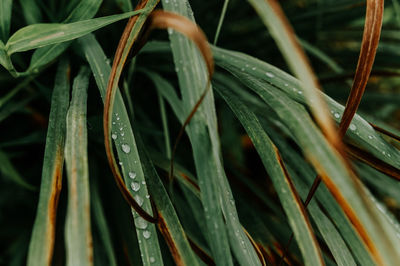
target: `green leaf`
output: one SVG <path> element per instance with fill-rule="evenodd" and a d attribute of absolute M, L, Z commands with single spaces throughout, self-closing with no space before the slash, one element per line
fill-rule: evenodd
<path fill-rule="evenodd" d="M 113 114 L 113 120 L 115 124 L 112 125 L 112 132 L 117 152 L 125 182 L 131 189 L 132 193 L 137 202 L 142 204 L 142 208 L 152 214 L 151 202 L 148 198 L 148 193 L 140 158 L 137 150 L 135 137 L 133 134 L 128 114 L 120 92 L 117 90 Z M 106 92 L 107 84 L 111 69 L 107 62 L 107 58 L 92 34 L 79 40 L 82 45 L 87 61 L 88 61 L 94 76 L 100 93 L 103 100 Z M 156 226 L 147 222 L 131 209 L 135 220 L 137 237 L 139 242 L 142 258 L 143 265 L 151 265 L 153 261 L 157 261 L 159 265 L 163 265 L 163 261 L 157 237 L 157 233 Z M 121 148 L 124 144 L 124 150 Z M 129 146 L 129 151 L 127 152 Z"/>
<path fill-rule="evenodd" d="M 208 231 L 208 238 L 213 257 L 217 265 L 233 265 L 230 248 L 241 265 L 261 265 L 260 261 L 255 250 L 244 231 L 239 221 L 231 190 L 225 174 L 222 162 L 213 94 L 211 89 L 186 129 L 192 146 L 195 165 L 198 178 Z M 177 33 L 171 32 L 170 36 L 171 48 L 177 73 L 182 97 L 184 116 L 188 115 L 206 87 L 208 74 L 202 57 L 193 43 Z M 187 17 L 194 21 L 193 13 L 188 1 L 175 2 L 163 0 L 163 6 L 166 11 L 174 12 Z"/>
<path fill-rule="evenodd" d="M 29 50 L 53 44 L 72 40 L 83 36 L 91 32 L 123 19 L 145 12 L 148 9 L 142 9 L 140 10 L 134 11 L 121 14 L 87 20 L 66 24 L 59 24 L 55 23 L 51 24 L 36 24 L 27 26 L 19 30 L 10 37 L 5 47 L 9 56 L 14 53 Z"/>
<path fill-rule="evenodd" d="M 89 69 L 83 66 L 78 75 L 74 80 L 71 103 L 67 115 L 66 137 L 65 150 L 65 157 L 68 181 L 68 203 L 65 230 L 66 246 L 66 265 L 93 265 L 92 235 L 91 230 L 90 207 L 89 182 L 89 176 L 87 150 L 86 105 L 87 101 L 87 93 L 89 74 Z"/>
<path fill-rule="evenodd" d="M 165 232 L 163 234 L 167 242 L 170 241 L 169 246 L 172 254 L 175 250 L 178 254 L 173 254 L 175 261 L 180 262 L 184 265 L 199 265 L 198 260 L 193 251 L 187 239 L 186 234 L 181 225 L 175 210 L 161 181 L 156 171 L 145 150 L 144 145 L 138 137 L 138 148 L 141 158 L 142 166 L 145 173 L 150 191 L 159 212 L 161 221 L 159 223 L 160 230 Z M 166 233 L 170 238 L 165 237 Z"/>
<path fill-rule="evenodd" d="M 340 234 L 346 242 L 360 265 L 375 265 L 365 246 L 351 223 L 340 208 L 340 206 L 329 192 L 326 186 L 322 185 L 316 192 L 316 198 L 334 223 Z M 302 156 L 300 155 L 282 139 L 281 135 L 271 130 L 267 130 L 269 135 L 271 136 L 281 152 L 285 160 L 291 169 L 297 169 L 291 172 L 293 177 L 297 177 L 293 180 L 302 195 L 305 199 L 309 188 L 313 182 L 316 174 L 306 162 Z M 313 211 L 314 200 L 310 202 L 308 209 L 315 220 L 320 231 L 338 264 L 343 261 L 344 265 L 351 264 L 351 260 L 348 256 L 345 245 L 339 244 L 340 239 L 335 235 L 335 229 L 329 230 L 329 221 L 320 222 L 323 224 L 318 224 L 318 220 L 326 220 L 317 212 Z M 327 234 L 334 234 L 328 239 L 324 236 Z M 306 186 L 305 188 L 302 181 L 305 177 Z M 321 231 L 326 227 L 328 231 L 325 233 Z M 332 242 L 337 242 L 338 246 L 334 246 Z"/>
<path fill-rule="evenodd" d="M 11 17 L 12 8 L 13 0 L 2 0 L 0 3 L 0 40 L 7 41 L 8 37 L 9 37 Z"/>
<path fill-rule="evenodd" d="M 42 265 L 51 265 L 55 238 L 55 234 L 56 216 L 58 204 L 58 200 L 61 190 L 64 159 L 64 144 L 66 132 L 65 125 L 66 118 L 69 102 L 69 78 L 68 80 L 69 65 L 66 60 L 62 60 L 59 65 L 55 82 L 52 99 L 49 121 L 42 172 L 42 177 L 38 207 L 34 224 L 29 248 L 27 266 Z"/>

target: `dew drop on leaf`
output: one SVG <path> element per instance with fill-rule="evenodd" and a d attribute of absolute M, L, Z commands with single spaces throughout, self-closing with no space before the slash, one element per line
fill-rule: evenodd
<path fill-rule="evenodd" d="M 151 235 L 151 232 L 147 230 L 143 231 L 143 236 L 145 239 L 149 239 Z"/>
<path fill-rule="evenodd" d="M 135 217 L 134 223 L 135 221 L 135 226 L 140 229 L 146 229 L 148 225 L 147 221 L 141 217 L 140 216 L 136 218 Z"/>
<path fill-rule="evenodd" d="M 129 153 L 131 148 L 130 147 L 128 144 L 122 144 L 121 147 L 123 151 L 123 152 L 128 154 Z"/>
<path fill-rule="evenodd" d="M 128 174 L 131 179 L 135 179 L 136 175 L 136 173 L 134 172 L 129 172 Z"/>

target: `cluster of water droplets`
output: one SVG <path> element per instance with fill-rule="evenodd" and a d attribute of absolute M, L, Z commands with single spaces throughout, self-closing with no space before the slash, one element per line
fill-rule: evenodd
<path fill-rule="evenodd" d="M 118 144 L 120 148 L 125 154 L 129 154 L 131 151 L 130 145 L 125 142 L 125 131 L 124 133 L 125 125 L 121 121 L 121 119 L 118 113 L 115 113 L 114 121 L 112 122 L 114 131 L 112 132 L 111 136 L 114 141 L 119 140 L 117 146 Z M 127 174 L 131 180 L 130 185 L 131 190 L 135 193 L 134 198 L 139 206 L 143 206 L 145 200 L 138 194 L 137 194 L 140 190 L 142 186 L 146 184 L 145 181 L 140 182 L 136 179 L 137 175 L 135 171 L 131 171 Z M 136 214 L 138 216 L 134 218 L 136 229 L 144 230 L 141 233 L 144 239 L 149 239 L 151 236 L 151 231 L 147 230 L 148 222 L 140 216 Z M 155 261 L 154 257 L 150 257 L 149 259 L 151 263 L 154 263 Z M 151 197 L 147 194 L 145 197 L 148 199 Z M 118 163 L 122 166 L 122 162 Z M 134 162 L 137 163 L 137 161 Z"/>
<path fill-rule="evenodd" d="M 118 113 L 115 113 L 115 120 L 112 122 L 113 126 L 113 130 L 114 128 L 118 129 L 113 131 L 111 135 L 112 138 L 115 142 L 118 138 L 120 134 L 121 139 L 120 142 L 120 147 L 123 152 L 127 154 L 130 153 L 131 149 L 130 145 L 126 143 L 124 143 L 125 139 L 125 134 L 124 130 L 125 126 L 121 121 L 120 117 Z M 119 132 L 118 130 L 119 128 Z"/>

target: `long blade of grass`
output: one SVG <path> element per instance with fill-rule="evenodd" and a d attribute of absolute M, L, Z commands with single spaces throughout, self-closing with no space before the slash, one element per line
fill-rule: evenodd
<path fill-rule="evenodd" d="M 208 231 L 209 242 L 216 265 L 232 265 L 230 247 L 241 265 L 260 265 L 260 261 L 251 243 L 248 239 L 239 221 L 231 190 L 225 175 L 222 163 L 213 95 L 211 90 L 207 95 L 186 129 L 193 149 L 193 153 L 202 199 Z M 200 54 L 193 43 L 173 31 L 169 31 L 170 42 L 180 87 L 185 115 L 189 114 L 201 95 L 208 81 L 208 76 L 206 66 L 203 62 Z M 188 1 L 175 2 L 163 0 L 162 3 L 165 10 L 185 16 L 194 21 L 194 17 Z M 222 215 L 226 218 L 224 223 Z"/>
<path fill-rule="evenodd" d="M 324 102 L 319 93 L 316 92 L 316 88 L 320 88 L 319 83 L 313 71 L 310 63 L 304 51 L 298 42 L 295 33 L 277 0 L 249 0 L 250 3 L 255 9 L 271 34 L 291 70 L 305 85 L 305 95 L 307 100 L 310 104 L 310 107 L 315 118 L 328 140 L 335 148 L 341 150 L 341 144 L 334 125 Z"/>
<path fill-rule="evenodd" d="M 28 254 L 27 266 L 42 265 L 51 265 L 55 238 L 55 233 L 56 217 L 59 195 L 61 191 L 64 159 L 64 145 L 66 132 L 65 125 L 66 118 L 69 102 L 69 75 L 70 69 L 67 60 L 62 60 L 59 65 L 57 72 L 53 93 L 48 128 L 43 166 L 42 171 L 42 179 L 38 207 L 31 238 Z"/>
<path fill-rule="evenodd" d="M 273 183 L 289 221 L 299 245 L 301 251 L 306 265 L 324 265 L 322 257 L 321 251 L 302 203 L 284 165 L 279 153 L 276 147 L 263 129 L 254 113 L 247 109 L 238 98 L 227 89 L 222 86 L 215 86 L 237 117 L 245 129 L 253 143 Z"/>
<path fill-rule="evenodd" d="M 143 170 L 140 162 L 140 158 L 136 146 L 136 141 L 132 131 L 130 120 L 120 92 L 117 90 L 115 99 L 114 116 L 112 126 L 112 136 L 117 149 L 116 149 L 120 163 L 125 183 L 131 187 L 129 193 L 133 194 L 135 199 L 146 212 L 152 214 L 152 209 Z M 101 47 L 92 34 L 78 40 L 83 48 L 87 61 L 88 61 L 94 76 L 101 96 L 104 102 L 106 91 L 108 78 L 110 74 L 111 70 L 106 57 Z M 154 259 L 159 265 L 163 265 L 163 261 L 157 237 L 157 231 L 155 225 L 146 221 L 141 217 L 132 209 L 132 213 L 135 221 L 137 237 L 139 242 L 140 251 L 142 255 L 142 261 L 144 265 L 151 265 Z M 123 151 L 122 147 L 125 147 Z"/>
<path fill-rule="evenodd" d="M 103 123 L 104 139 L 107 158 L 115 180 L 123 196 L 135 211 L 139 213 L 139 215 L 148 221 L 153 223 L 157 222 L 157 217 L 152 216 L 141 208 L 140 204 L 134 199 L 126 187 L 117 164 L 112 148 L 111 124 L 116 92 L 118 91 L 118 84 L 121 74 L 130 51 L 144 25 L 149 13 L 145 12 L 139 16 L 130 18 L 125 28 L 118 45 L 109 77 L 104 102 Z M 157 0 L 139 2 L 135 9 L 146 8 L 149 12 L 154 9 L 154 8 L 158 2 Z M 120 146 L 125 150 L 127 150 L 127 146 Z"/>
<path fill-rule="evenodd" d="M 375 57 L 379 41 L 383 18 L 384 0 L 377 1 L 371 0 L 367 2 L 366 17 L 361 50 L 355 76 L 349 97 L 348 98 L 339 127 L 338 132 L 339 138 L 343 138 L 350 125 L 351 121 L 355 114 L 361 101 L 372 67 Z M 310 202 L 321 181 L 321 177 L 317 176 L 316 177 L 305 201 L 305 207 Z"/>
<path fill-rule="evenodd" d="M 343 238 L 351 249 L 352 252 L 360 265 L 375 265 L 365 246 L 351 223 L 344 214 L 339 205 L 331 195 L 326 187 L 322 186 L 319 190 L 316 191 L 316 197 L 326 214 L 334 223 Z M 308 185 L 312 183 L 316 173 L 309 167 L 303 157 L 294 150 L 288 143 L 283 140 L 280 135 L 272 130 L 267 130 L 278 147 L 287 163 L 291 168 L 297 170 L 293 172 L 299 173 L 301 179 L 305 178 Z M 314 211 L 314 205 L 318 205 L 315 201 L 311 201 L 308 208 L 320 231 L 338 264 L 342 261 L 344 265 L 352 264 L 351 260 L 346 250 L 346 246 L 342 244 L 335 245 L 331 242 L 340 241 L 339 237 L 331 236 L 328 238 L 324 236 L 327 234 L 334 234 L 334 230 L 328 230 L 325 234 L 322 230 L 329 227 L 329 222 L 318 223 L 318 220 L 324 219 L 322 215 L 318 215 L 318 211 Z M 306 196 L 307 188 L 302 182 L 299 177 L 293 180 L 304 199 Z"/>
<path fill-rule="evenodd" d="M 174 260 L 177 265 L 199 265 L 198 261 L 190 245 L 185 232 L 182 227 L 174 208 L 162 183 L 157 173 L 144 148 L 144 145 L 139 138 L 138 145 L 139 151 L 141 155 L 141 160 L 145 174 L 146 174 L 149 188 L 156 204 L 160 219 L 158 223 L 158 226 L 166 241 L 169 247 Z"/>
<path fill-rule="evenodd" d="M 93 247 L 91 230 L 90 207 L 89 182 L 89 176 L 87 150 L 86 105 L 89 74 L 88 68 L 84 67 L 80 70 L 78 75 L 74 80 L 71 103 L 67 115 L 65 154 L 66 165 L 68 181 L 68 204 L 65 229 L 66 247 L 66 264 L 71 266 L 74 265 L 93 265 Z"/>
<path fill-rule="evenodd" d="M 11 21 L 11 16 L 13 0 L 2 0 L 0 3 L 0 39 L 6 42 L 9 36 Z"/>
<path fill-rule="evenodd" d="M 146 9 L 143 9 L 116 15 L 92 19 L 66 24 L 58 24 L 54 23 L 48 24 L 36 24 L 27 26 L 19 30 L 11 36 L 5 46 L 8 55 L 15 53 L 29 50 L 53 44 L 72 40 L 83 36 L 91 32 L 123 19 L 138 15 L 146 11 Z"/>
<path fill-rule="evenodd" d="M 213 44 L 216 45 L 217 42 L 220 34 L 220 29 L 221 31 L 222 26 L 225 16 L 226 12 L 229 2 L 229 0 L 225 0 L 224 3 L 223 8 L 222 8 L 219 20 L 216 31 L 214 38 L 214 40 Z"/>
<path fill-rule="evenodd" d="M 384 0 L 368 0 L 367 3 L 366 16 L 364 28 L 362 44 L 355 75 L 349 97 L 348 98 L 345 109 L 343 113 L 339 128 L 339 133 L 340 137 L 344 136 L 357 110 L 366 87 L 372 68 L 379 42 L 383 19 Z"/>

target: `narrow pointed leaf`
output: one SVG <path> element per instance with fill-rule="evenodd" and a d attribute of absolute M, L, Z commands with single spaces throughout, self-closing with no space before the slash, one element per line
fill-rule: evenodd
<path fill-rule="evenodd" d="M 131 188 L 130 191 L 136 200 L 141 202 L 143 207 L 148 213 L 152 213 L 151 203 L 147 195 L 149 195 L 139 155 L 137 150 L 135 137 L 133 134 L 130 121 L 121 93 L 117 90 L 115 102 L 114 115 L 113 119 L 116 124 L 112 124 L 112 133 L 115 139 L 114 142 L 117 148 L 116 149 L 121 166 L 125 183 Z M 107 62 L 107 58 L 104 53 L 101 47 L 92 34 L 79 40 L 82 45 L 87 61 L 88 61 L 94 76 L 101 96 L 104 100 L 106 92 L 108 78 L 112 69 Z M 163 261 L 157 237 L 157 231 L 155 225 L 146 221 L 132 210 L 135 221 L 137 237 L 139 241 L 139 245 L 142 256 L 142 261 L 144 265 L 151 265 L 154 259 L 159 265 L 163 265 Z M 123 149 L 122 145 L 128 145 Z M 129 153 L 126 152 L 129 145 Z"/>
<path fill-rule="evenodd" d="M 42 179 L 38 207 L 32 233 L 29 249 L 27 263 L 28 266 L 41 265 L 51 265 L 54 246 L 55 236 L 56 217 L 58 204 L 58 200 L 61 190 L 64 159 L 64 145 L 66 133 L 65 125 L 67 112 L 69 103 L 69 66 L 67 60 L 62 60 L 59 65 L 55 82 L 52 99 L 47 136 L 44 159 L 42 170 Z"/>
<path fill-rule="evenodd" d="M 48 45 L 67 41 L 75 39 L 120 20 L 128 18 L 142 13 L 145 10 L 138 10 L 121 14 L 87 20 L 66 24 L 36 24 L 27 26 L 19 30 L 11 36 L 5 46 L 8 54 L 10 55 L 14 53 L 30 50 Z"/>
<path fill-rule="evenodd" d="M 87 68 L 83 67 L 74 81 L 70 106 L 68 111 L 67 118 L 65 152 L 65 156 L 68 184 L 68 203 L 65 230 L 66 246 L 66 264 L 70 266 L 75 265 L 93 265 L 93 248 L 91 228 L 90 210 L 89 177 L 87 147 L 86 109 L 89 72 Z"/>
<path fill-rule="evenodd" d="M 216 265 L 233 265 L 229 245 L 241 265 L 257 265 L 261 264 L 256 252 L 247 237 L 239 221 L 236 208 L 233 203 L 233 196 L 222 165 L 221 155 L 214 101 L 212 91 L 210 90 L 186 129 L 193 149 L 194 160 L 199 181 L 209 238 L 209 242 Z M 206 87 L 208 74 L 202 57 L 193 43 L 178 33 L 172 32 L 169 36 L 175 65 L 177 72 L 185 116 L 188 115 Z M 188 1 L 175 2 L 163 0 L 162 3 L 165 10 L 185 16 L 194 21 L 194 16 Z M 225 222 L 221 219 L 223 214 Z"/>

